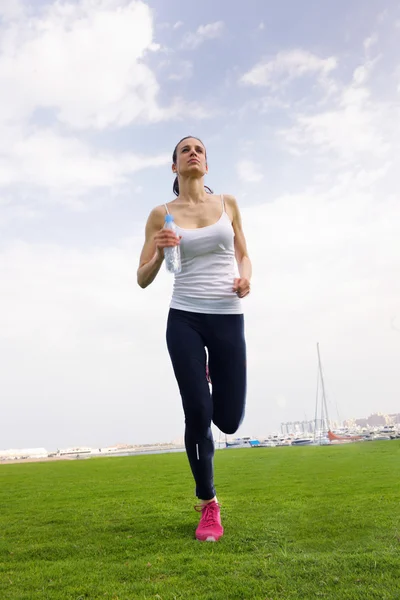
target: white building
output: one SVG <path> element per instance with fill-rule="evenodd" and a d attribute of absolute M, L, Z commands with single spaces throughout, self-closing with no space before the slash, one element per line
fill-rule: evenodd
<path fill-rule="evenodd" d="M 48 457 L 48 451 L 43 448 L 28 448 L 24 449 L 18 449 L 0 450 L 0 460 L 8 460 L 28 458 L 44 458 Z"/>

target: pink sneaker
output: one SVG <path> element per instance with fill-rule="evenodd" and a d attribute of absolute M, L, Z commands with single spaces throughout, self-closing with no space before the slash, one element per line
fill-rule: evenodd
<path fill-rule="evenodd" d="M 195 510 L 202 513 L 201 519 L 196 531 L 196 539 L 202 541 L 210 541 L 214 542 L 219 540 L 222 537 L 224 530 L 221 524 L 220 511 L 219 505 L 215 500 L 204 505 L 199 505 L 195 506 Z"/>

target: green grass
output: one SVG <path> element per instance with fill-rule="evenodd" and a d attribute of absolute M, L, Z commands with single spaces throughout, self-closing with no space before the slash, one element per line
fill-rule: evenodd
<path fill-rule="evenodd" d="M 276 600 L 325 598 L 339 600 L 400 599 L 400 442 L 392 441 L 325 447 L 273 448 L 217 451 L 215 461 L 218 497 L 221 504 L 225 536 L 217 544 L 196 542 L 193 535 L 199 515 L 192 509 L 194 488 L 185 453 L 9 465 L 0 466 L 0 600 L 89 600 L 176 599 L 201 600 Z"/>

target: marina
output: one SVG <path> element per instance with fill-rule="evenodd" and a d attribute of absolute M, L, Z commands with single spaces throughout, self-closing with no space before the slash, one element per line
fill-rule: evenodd
<path fill-rule="evenodd" d="M 321 430 L 316 432 L 314 436 L 305 436 L 301 433 L 288 435 L 271 434 L 264 437 L 251 437 L 247 436 L 234 438 L 230 437 L 223 441 L 219 440 L 214 441 L 216 450 L 267 448 L 275 448 L 293 446 L 321 446 L 354 443 L 365 443 L 377 441 L 388 441 L 400 439 L 400 427 L 393 425 L 362 430 L 343 428 L 329 430 L 327 434 Z M 78 460 L 94 458 L 133 456 L 134 455 L 185 452 L 184 444 L 166 444 L 136 445 L 121 444 L 116 446 L 103 448 L 94 448 L 84 447 L 70 448 L 49 452 L 43 448 L 16 449 L 0 450 L 0 463 L 19 462 L 34 462 L 50 460 Z"/>
<path fill-rule="evenodd" d="M 269 448 L 293 446 L 325 446 L 330 445 L 393 440 L 400 439 L 400 413 L 393 415 L 383 415 L 376 413 L 368 418 L 360 420 L 362 425 L 356 423 L 351 427 L 343 424 L 337 428 L 330 420 L 319 344 L 317 343 L 318 372 L 316 389 L 315 416 L 313 421 L 308 421 L 289 423 L 281 423 L 281 433 L 274 432 L 262 437 L 243 436 L 239 437 L 227 436 L 219 432 L 218 439 L 214 439 L 215 450 L 253 448 Z M 0 450 L 0 463 L 54 460 L 79 460 L 92 458 L 132 456 L 133 455 L 185 452 L 184 442 L 181 440 L 177 442 L 146 444 L 118 444 L 108 447 L 92 448 L 88 446 L 67 448 L 49 452 L 44 448 L 35 448 Z"/>

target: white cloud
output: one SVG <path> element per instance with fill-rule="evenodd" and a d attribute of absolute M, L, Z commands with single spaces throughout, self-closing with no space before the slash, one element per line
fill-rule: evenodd
<path fill-rule="evenodd" d="M 182 47 L 190 49 L 195 49 L 200 45 L 207 40 L 214 39 L 221 37 L 225 27 L 223 21 L 218 21 L 208 24 L 199 26 L 195 33 L 190 32 L 185 35 L 182 42 Z"/>
<path fill-rule="evenodd" d="M 131 174 L 140 169 L 165 164 L 165 156 L 146 157 L 100 150 L 85 140 L 86 131 L 123 127 L 136 122 L 142 123 L 184 119 L 189 113 L 192 118 L 209 118 L 211 113 L 196 103 L 187 103 L 177 95 L 168 107 L 161 107 L 158 100 L 159 86 L 154 74 L 144 61 L 147 53 L 158 48 L 153 39 L 153 18 L 149 6 L 139 0 L 81 0 L 77 2 L 56 2 L 46 5 L 36 14 L 23 19 L 19 2 L 2 3 L 2 11 L 9 16 L 0 26 L 0 149 L 0 186 L 31 185 L 57 190 L 58 198 L 71 194 L 83 195 L 93 188 L 124 183 Z M 185 62 L 177 75 L 190 77 L 191 63 Z M 40 126 L 40 115 L 49 123 L 45 126 Z"/>
<path fill-rule="evenodd" d="M 364 40 L 364 48 L 366 52 L 367 54 L 371 48 L 372 47 L 377 44 L 378 40 L 378 35 L 375 33 L 373 34 Z"/>
<path fill-rule="evenodd" d="M 6 404 L 0 424 L 1 440 L 7 439 L 6 430 L 10 422 L 15 423 L 10 438 L 24 440 L 24 446 L 31 439 L 41 439 L 52 448 L 72 444 L 110 444 L 120 440 L 155 441 L 169 439 L 182 434 L 182 418 L 178 392 L 169 363 L 164 334 L 166 309 L 160 312 L 159 296 L 168 297 L 173 280 L 163 269 L 150 294 L 136 285 L 136 270 L 141 240 L 132 239 L 119 245 L 82 251 L 50 244 L 13 243 L 0 250 L 0 272 L 2 280 L 1 309 L 11 310 L 8 318 L 0 314 L 0 358 L 2 362 L 2 394 Z M 167 391 L 160 406 L 158 383 L 161 379 Z M 149 310 L 153 315 L 153 324 L 151 328 L 143 316 Z M 13 389 L 11 382 L 18 372 L 25 374 Z M 148 430 L 155 410 L 161 419 Z M 154 348 L 159 356 L 154 359 Z M 7 447 L 13 444 L 3 441 Z"/>
<path fill-rule="evenodd" d="M 278 134 L 285 142 L 288 150 L 295 154 L 301 152 L 313 153 L 318 152 L 320 156 L 328 156 L 339 161 L 338 167 L 357 161 L 358 168 L 375 171 L 377 166 L 377 161 L 393 162 L 394 157 L 398 154 L 400 128 L 399 109 L 394 102 L 374 99 L 369 83 L 377 63 L 382 57 L 378 55 L 373 59 L 366 57 L 364 64 L 359 65 L 353 72 L 352 81 L 346 85 L 335 81 L 337 93 L 330 97 L 329 107 L 322 110 L 312 105 L 302 112 L 293 111 L 294 126 L 280 130 Z"/>
<path fill-rule="evenodd" d="M 297 119 L 297 123 L 293 128 L 281 131 L 281 135 L 288 144 L 294 149 L 302 148 L 306 150 L 311 146 L 318 146 L 323 153 L 335 152 L 339 156 L 347 161 L 353 160 L 358 153 L 365 154 L 376 154 L 385 150 L 385 143 L 372 121 L 372 115 L 364 110 L 353 107 L 334 110 L 312 116 L 300 115 Z M 376 140 L 377 145 L 373 146 Z"/>
<path fill-rule="evenodd" d="M 358 85 L 362 85 L 366 83 L 370 77 L 378 61 L 382 59 L 381 53 L 372 58 L 371 49 L 376 46 L 379 40 L 377 33 L 373 33 L 369 37 L 365 39 L 363 45 L 364 45 L 365 57 L 364 63 L 358 66 L 354 71 L 353 76 L 353 80 L 354 84 Z"/>
<path fill-rule="evenodd" d="M 151 9 L 140 0 L 101 1 L 83 0 L 76 3 L 55 3 L 47 6 L 40 15 L 10 24 L 4 29 L 0 51 L 0 85 L 2 89 L 0 100 L 0 119 L 4 122 L 12 122 L 29 119 L 37 108 L 47 108 L 53 110 L 58 120 L 70 127 L 102 129 L 109 127 L 120 127 L 138 121 L 156 122 L 172 116 L 174 108 L 162 109 L 158 102 L 159 86 L 153 73 L 143 60 L 147 53 L 158 48 L 153 39 L 153 24 Z"/>
<path fill-rule="evenodd" d="M 173 26 L 173 29 L 178 29 L 184 25 L 185 24 L 181 21 L 177 21 Z"/>
<path fill-rule="evenodd" d="M 261 173 L 259 165 L 250 160 L 240 160 L 237 165 L 237 169 L 239 178 L 244 182 L 251 183 L 255 183 L 260 182 L 263 178 L 263 174 Z"/>
<path fill-rule="evenodd" d="M 366 82 L 366 81 L 368 77 L 368 70 L 366 66 L 365 65 L 361 65 L 355 69 L 353 75 L 353 80 L 355 84 L 360 85 Z"/>
<path fill-rule="evenodd" d="M 274 396 L 279 393 L 287 399 L 287 405 L 279 413 L 281 421 L 301 418 L 304 411 L 311 412 L 313 408 L 311 397 L 315 395 L 314 379 L 316 368 L 315 343 L 320 340 L 326 370 L 328 395 L 335 396 L 342 414 L 367 415 L 378 407 L 394 413 L 400 382 L 396 365 L 399 341 L 398 334 L 391 327 L 392 317 L 399 314 L 400 290 L 396 282 L 400 266 L 400 205 L 397 198 L 384 197 L 378 192 L 372 195 L 370 188 L 361 189 L 356 180 L 350 180 L 346 186 L 327 191 L 321 185 L 316 192 L 282 196 L 270 203 L 243 210 L 243 221 L 254 266 L 253 293 L 246 308 L 247 331 L 251 332 L 249 340 L 249 420 L 256 431 L 256 420 L 262 412 L 263 403 L 267 404 L 266 413 L 273 413 Z M 269 371 L 262 384 L 262 372 L 266 367 Z M 292 374 L 289 380 L 285 375 L 288 371 Z"/>
<path fill-rule="evenodd" d="M 124 153 L 113 153 L 96 151 L 92 149 L 79 139 L 75 137 L 60 136 L 55 131 L 42 129 L 20 137 L 14 140 L 7 149 L 7 154 L 2 154 L 2 148 L 0 143 L 0 187 L 15 184 L 23 184 L 41 186 L 61 192 L 60 200 L 64 194 L 76 193 L 81 194 L 94 188 L 120 185 L 126 181 L 128 176 L 137 171 L 150 167 L 157 167 L 170 163 L 170 156 L 164 155 L 147 157 Z"/>
<path fill-rule="evenodd" d="M 287 403 L 286 397 L 279 395 L 275 398 L 275 401 L 278 407 L 282 409 L 283 409 L 286 407 Z"/>
<path fill-rule="evenodd" d="M 242 83 L 255 86 L 262 86 L 275 89 L 307 74 L 317 74 L 321 83 L 325 82 L 328 75 L 336 68 L 337 62 L 336 57 L 331 57 L 323 59 L 310 52 L 300 49 L 279 52 L 272 60 L 263 61 L 256 65 L 249 71 L 243 75 L 240 79 Z"/>
<path fill-rule="evenodd" d="M 176 81 L 180 81 L 191 77 L 193 72 L 193 63 L 186 60 L 181 62 L 177 61 L 173 61 L 174 72 L 169 75 L 168 79 Z"/>
<path fill-rule="evenodd" d="M 386 412 L 395 411 L 400 381 L 396 365 L 399 343 L 398 332 L 393 327 L 400 309 L 400 291 L 397 274 L 400 270 L 400 206 L 397 190 L 397 177 L 400 167 L 400 112 L 395 99 L 375 99 L 372 74 L 377 59 L 372 60 L 367 56 L 364 64 L 358 67 L 347 85 L 335 80 L 336 92 L 319 105 L 312 96 L 303 102 L 300 113 L 292 104 L 287 111 L 287 118 L 294 121 L 293 126 L 280 131 L 287 150 L 306 154 L 292 161 L 295 186 L 299 171 L 304 166 L 302 177 L 309 184 L 298 193 L 280 195 L 268 204 L 242 209 L 244 228 L 254 266 L 253 291 L 247 307 L 247 331 L 251 331 L 249 365 L 249 396 L 258 406 L 249 408 L 248 420 L 255 422 L 263 401 L 274 407 L 277 397 L 285 397 L 288 404 L 279 409 L 280 421 L 302 418 L 305 411 L 312 415 L 313 403 L 297 400 L 315 395 L 316 342 L 320 340 L 325 370 L 329 377 L 328 394 L 337 400 L 341 414 L 364 416 L 379 408 Z M 259 393 L 259 377 L 266 364 L 269 372 Z M 289 356 L 291 379 L 297 383 L 285 382 Z M 259 199 L 262 192 L 254 186 Z M 283 173 L 291 172 L 287 164 Z M 304 383 L 306 371 L 309 384 Z M 360 397 L 360 381 L 363 389 Z"/>
<path fill-rule="evenodd" d="M 392 105 L 372 101 L 369 89 L 360 85 L 367 79 L 368 72 L 366 67 L 359 66 L 354 75 L 354 81 L 349 85 L 343 88 L 336 101 L 329 110 L 321 112 L 313 110 L 312 114 L 295 114 L 295 126 L 280 131 L 281 136 L 291 149 L 310 149 L 317 146 L 321 153 L 326 154 L 332 152 L 342 160 L 351 161 L 358 157 L 372 157 L 379 158 L 392 153 L 394 149 L 388 142 L 390 138 L 397 147 L 395 132 L 398 128 L 398 109 Z"/>
<path fill-rule="evenodd" d="M 25 13 L 25 8 L 21 0 L 2 0 L 0 6 L 0 19 L 7 21 L 11 21 L 16 19 L 20 19 Z"/>
<path fill-rule="evenodd" d="M 389 10 L 387 9 L 385 9 L 379 14 L 377 19 L 378 23 L 383 23 L 381 22 L 385 21 L 389 14 Z"/>

